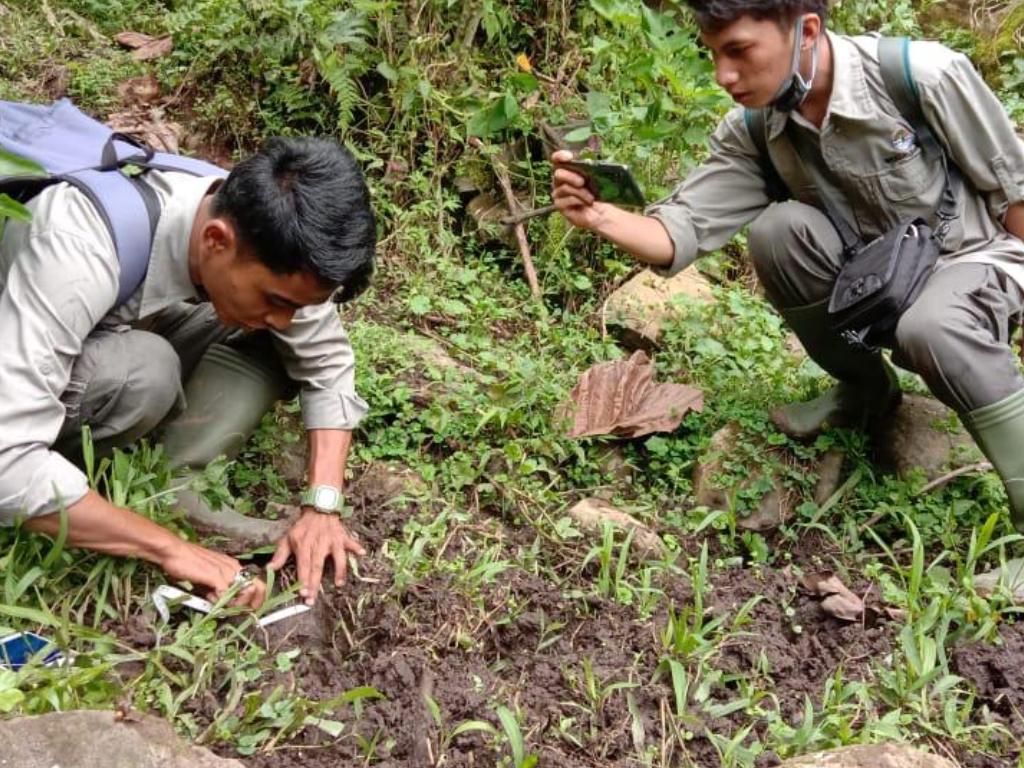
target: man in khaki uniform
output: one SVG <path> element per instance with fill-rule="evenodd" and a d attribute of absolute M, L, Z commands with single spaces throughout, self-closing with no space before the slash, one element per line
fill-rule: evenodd
<path fill-rule="evenodd" d="M 122 446 L 159 429 L 173 467 L 198 469 L 219 455 L 236 453 L 269 407 L 289 390 L 299 390 L 310 444 L 309 484 L 317 492 L 303 499 L 303 512 L 280 543 L 270 566 L 277 568 L 294 555 L 305 602 L 315 601 L 326 559 L 333 558 L 337 583 L 344 579 L 347 556 L 364 552 L 337 514 L 351 432 L 367 410 L 355 391 L 353 354 L 334 303 L 357 295 L 368 282 L 373 266 L 376 228 L 365 182 L 353 156 L 333 141 L 291 138 L 272 140 L 263 150 L 239 164 L 226 179 L 150 169 L 140 178 L 160 206 L 145 278 L 124 304 L 117 303 L 123 273 L 112 236 L 98 208 L 83 191 L 65 182 L 51 186 L 30 200 L 31 222 L 7 221 L 0 249 L 0 526 L 24 518 L 27 529 L 55 535 L 66 512 L 68 543 L 106 553 L 150 560 L 175 579 L 190 581 L 216 598 L 234 585 L 240 588 L 238 602 L 258 607 L 266 591 L 261 581 L 245 577 L 236 559 L 191 543 L 130 510 L 117 507 L 91 489 L 80 467 L 82 427 L 89 426 L 99 451 Z"/>
<path fill-rule="evenodd" d="M 728 113 L 710 139 L 710 156 L 668 197 L 638 216 L 593 199 L 580 176 L 556 164 L 572 158 L 568 153 L 555 153 L 554 196 L 556 205 L 574 225 L 595 231 L 668 276 L 726 243 L 740 228 L 750 223 L 749 251 L 767 296 L 800 338 L 809 355 L 839 382 L 817 400 L 777 408 L 771 415 L 780 429 L 796 437 L 812 437 L 827 424 L 865 427 L 891 412 L 901 399 L 896 379 L 881 354 L 853 347 L 829 327 L 826 307 L 844 256 L 841 239 L 824 211 L 820 179 L 831 179 L 837 188 L 828 197 L 866 243 L 904 219 L 920 216 L 933 224 L 945 181 L 941 158 L 927 158 L 918 137 L 891 100 L 880 74 L 877 36 L 845 37 L 824 31 L 828 0 L 690 0 L 704 43 L 713 54 L 717 80 L 741 106 Z M 957 412 L 1003 479 L 1014 524 L 1024 531 L 1024 384 L 1008 342 L 1024 308 L 1024 149 L 1001 105 L 965 57 L 933 42 L 912 42 L 909 48 L 909 65 L 926 121 L 949 159 L 960 169 L 964 180 L 957 194 L 957 217 L 942 241 L 941 259 L 919 298 L 901 318 L 892 344 L 894 362 L 920 374 L 936 396 Z M 745 122 L 744 108 L 765 108 L 768 155 L 794 199 L 772 204 L 759 154 Z M 813 151 L 800 154 L 790 139 L 795 135 Z"/>

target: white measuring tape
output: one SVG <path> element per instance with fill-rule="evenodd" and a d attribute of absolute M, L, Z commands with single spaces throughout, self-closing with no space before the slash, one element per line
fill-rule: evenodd
<path fill-rule="evenodd" d="M 205 614 L 210 613 L 214 606 L 210 601 L 197 597 L 178 588 L 168 585 L 160 585 L 152 594 L 152 600 L 157 611 L 163 621 L 167 623 L 170 619 L 170 608 L 180 604 Z M 257 621 L 257 626 L 266 627 L 285 619 L 300 615 L 310 610 L 309 606 L 301 604 L 295 604 L 270 613 Z"/>

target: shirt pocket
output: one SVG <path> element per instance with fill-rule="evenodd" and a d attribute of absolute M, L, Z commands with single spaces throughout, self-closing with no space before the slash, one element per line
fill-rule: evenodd
<path fill-rule="evenodd" d="M 919 147 L 907 156 L 894 160 L 879 172 L 877 176 L 880 188 L 886 200 L 896 204 L 900 208 L 912 207 L 921 211 L 915 215 L 925 215 L 937 205 L 943 189 L 944 179 L 940 162 L 929 162 Z"/>

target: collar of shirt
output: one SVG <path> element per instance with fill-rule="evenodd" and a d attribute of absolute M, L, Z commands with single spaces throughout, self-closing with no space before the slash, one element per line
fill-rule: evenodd
<path fill-rule="evenodd" d="M 154 236 L 149 267 L 143 284 L 138 316 L 143 318 L 177 301 L 201 298 L 200 292 L 192 282 L 189 270 L 189 244 L 194 222 L 202 200 L 219 179 L 207 177 L 198 177 L 178 172 L 152 173 L 149 181 L 160 199 L 161 213 Z"/>
<path fill-rule="evenodd" d="M 875 102 L 871 96 L 867 86 L 862 55 L 855 44 L 847 37 L 834 34 L 826 30 L 827 39 L 831 45 L 833 74 L 832 88 L 828 109 L 823 126 L 827 123 L 832 115 L 855 119 L 873 119 L 876 115 Z M 768 118 L 769 137 L 774 141 L 783 130 L 791 114 L 772 109 Z"/>

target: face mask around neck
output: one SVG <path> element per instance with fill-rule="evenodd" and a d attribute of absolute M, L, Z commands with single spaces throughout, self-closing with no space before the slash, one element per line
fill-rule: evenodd
<path fill-rule="evenodd" d="M 811 73 L 808 79 L 804 80 L 800 73 L 801 48 L 800 44 L 804 25 L 804 19 L 802 15 L 795 21 L 795 29 L 794 46 L 790 74 L 786 77 L 770 103 L 776 110 L 787 112 L 794 110 L 802 104 L 811 90 L 816 72 L 818 57 L 818 46 L 820 38 L 816 39 L 812 51 Z"/>

